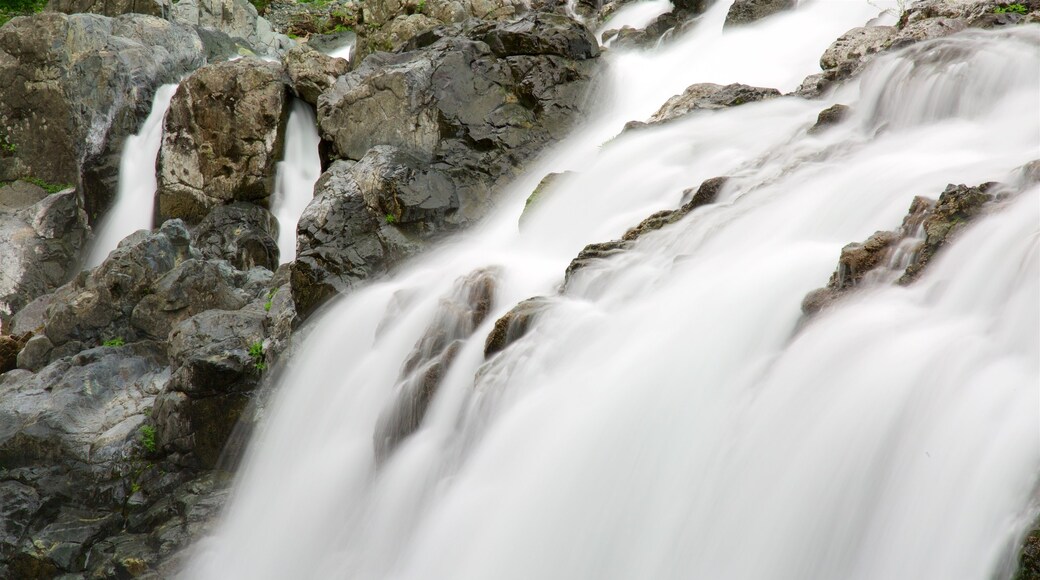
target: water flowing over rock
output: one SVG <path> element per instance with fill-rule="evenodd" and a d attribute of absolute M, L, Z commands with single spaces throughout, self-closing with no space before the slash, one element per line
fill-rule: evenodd
<path fill-rule="evenodd" d="M 794 8 L 798 4 L 797 0 L 735 0 L 728 11 L 725 23 L 726 27 L 752 23 L 777 13 Z"/>
<path fill-rule="evenodd" d="M 267 204 L 274 188 L 275 165 L 282 153 L 289 103 L 285 72 L 279 64 L 248 58 L 201 68 L 181 84 L 173 98 L 166 120 L 166 128 L 158 161 L 159 187 L 156 204 L 159 221 L 176 217 L 198 224 L 214 206 L 240 201 Z"/>
<path fill-rule="evenodd" d="M 31 177 L 55 184 L 81 184 L 88 217 L 93 224 L 112 202 L 123 140 L 135 132 L 148 113 L 155 90 L 203 64 L 202 43 L 195 32 L 154 17 L 134 14 L 110 18 L 89 14 L 45 13 L 13 20 L 0 30 L 0 135 L 6 146 L 0 154 L 0 181 Z"/>

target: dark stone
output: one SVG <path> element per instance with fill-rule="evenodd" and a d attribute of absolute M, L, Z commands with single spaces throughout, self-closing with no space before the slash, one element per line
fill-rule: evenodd
<path fill-rule="evenodd" d="M 194 230 L 192 236 L 193 244 L 206 259 L 225 260 L 239 270 L 261 267 L 273 271 L 277 269 L 279 262 L 279 251 L 276 240 L 279 232 L 279 224 L 269 211 L 254 204 L 239 202 L 228 205 L 218 206 L 211 211 Z"/>
<path fill-rule="evenodd" d="M 537 317 L 551 307 L 551 299 L 544 297 L 534 297 L 521 302 L 495 322 L 494 326 L 486 340 L 484 352 L 486 359 L 502 351 L 527 334 Z"/>
<path fill-rule="evenodd" d="M 850 115 L 850 109 L 847 105 L 836 104 L 820 112 L 816 123 L 809 129 L 808 134 L 817 134 L 832 126 L 837 125 L 844 121 Z"/>

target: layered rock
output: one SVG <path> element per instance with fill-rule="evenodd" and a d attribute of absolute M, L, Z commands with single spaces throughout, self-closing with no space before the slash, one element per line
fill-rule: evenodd
<path fill-rule="evenodd" d="M 111 18 L 90 14 L 44 13 L 12 20 L 0 30 L 0 141 L 6 144 L 0 158 L 0 182 L 29 176 L 54 184 L 81 184 L 87 215 L 93 224 L 109 205 L 114 194 L 122 145 L 127 136 L 136 132 L 150 110 L 153 93 L 162 84 L 173 82 L 203 63 L 203 46 L 196 32 L 154 17 L 134 14 Z"/>
<path fill-rule="evenodd" d="M 242 200 L 265 205 L 274 189 L 275 165 L 282 153 L 289 103 L 285 73 L 279 64 L 250 58 L 203 67 L 181 84 L 173 98 L 165 122 L 165 131 L 158 159 L 158 190 L 156 196 L 156 212 L 160 221 L 178 217 L 190 223 L 198 223 L 216 206 Z"/>
<path fill-rule="evenodd" d="M 414 50 L 405 53 L 372 55 L 318 99 L 318 116 L 321 133 L 330 142 L 334 156 L 358 161 L 334 163 L 316 186 L 317 195 L 300 220 L 297 257 L 291 277 L 295 302 L 302 313 L 307 313 L 338 291 L 386 271 L 394 263 L 421 250 L 426 244 L 483 216 L 493 205 L 492 191 L 517 173 L 525 160 L 559 137 L 579 118 L 598 50 L 587 28 L 562 16 L 539 14 L 506 23 L 478 25 L 464 32 L 458 27 L 414 39 Z"/>

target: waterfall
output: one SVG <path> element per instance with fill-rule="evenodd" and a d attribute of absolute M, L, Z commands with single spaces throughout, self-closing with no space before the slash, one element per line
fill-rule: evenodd
<path fill-rule="evenodd" d="M 287 124 L 283 159 L 277 166 L 276 187 L 272 202 L 272 211 L 279 224 L 278 244 L 281 263 L 291 262 L 295 258 L 296 248 L 296 229 L 298 221 L 304 210 L 313 197 L 314 185 L 321 173 L 321 163 L 318 150 L 320 140 L 314 112 L 310 105 L 299 99 L 294 99 Z"/>
<path fill-rule="evenodd" d="M 722 33 L 728 2 L 719 2 L 681 39 L 659 51 L 610 54 L 608 95 L 590 126 L 562 143 L 510 189 L 508 200 L 483 226 L 323 310 L 285 368 L 239 476 L 226 513 L 211 537 L 197 546 L 185 578 L 517 579 L 980 579 L 999 578 L 1016 541 L 1032 519 L 1040 466 L 1040 226 L 1040 188 L 1033 186 L 970 228 L 912 286 L 880 286 L 851 297 L 798 330 L 805 293 L 826 283 L 843 245 L 899 225 L 915 195 L 936 196 L 949 184 L 1005 180 L 1040 151 L 1040 26 L 981 32 L 928 42 L 880 57 L 868 73 L 822 101 L 782 98 L 704 114 L 613 138 L 627 120 L 645 119 L 669 97 L 695 82 L 735 82 L 793 90 L 833 39 L 875 15 L 869 2 L 805 2 L 794 12 Z M 372 440 L 380 415 L 395 404 L 402 366 L 463 276 L 493 266 L 497 283 L 492 314 L 462 344 L 417 432 L 377 463 Z M 654 211 L 678 206 L 684 190 L 720 174 L 732 177 L 717 202 L 637 241 L 631 250 L 583 269 L 556 295 L 566 264 L 588 243 L 613 239 Z M 483 343 L 495 319 L 527 297 L 552 296 L 526 336 L 485 363 Z M 521 233 L 516 225 L 525 197 L 547 171 L 579 172 L 532 211 Z M 819 111 L 837 102 L 852 106 L 851 118 L 819 135 L 807 134 Z"/>
<path fill-rule="evenodd" d="M 117 197 L 113 206 L 101 222 L 86 264 L 86 268 L 93 268 L 99 265 L 118 244 L 124 238 L 136 231 L 152 227 L 154 202 L 157 185 L 155 166 L 162 139 L 164 118 L 178 85 L 168 84 L 159 87 L 154 97 L 151 110 L 139 133 L 126 139 L 121 157 Z"/>

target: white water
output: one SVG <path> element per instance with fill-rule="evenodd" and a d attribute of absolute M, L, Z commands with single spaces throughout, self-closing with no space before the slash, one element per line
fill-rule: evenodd
<path fill-rule="evenodd" d="M 272 202 L 272 212 L 279 224 L 278 244 L 281 263 L 291 262 L 295 258 L 296 248 L 296 231 L 299 218 L 313 197 L 313 188 L 321 173 L 321 164 L 318 150 L 320 141 L 313 109 L 302 100 L 294 99 L 287 125 L 283 159 L 277 166 L 276 187 Z"/>
<path fill-rule="evenodd" d="M 185 578 L 517 579 L 990 579 L 1001 572 L 1016 539 L 1032 519 L 1040 452 L 1040 189 L 1035 187 L 970 229 L 910 288 L 884 286 L 851 298 L 794 335 L 803 295 L 826 282 L 843 245 L 898 226 L 914 195 L 937 196 L 949 182 L 974 184 L 1002 178 L 1040 154 L 1040 26 L 938 41 L 887 57 L 862 79 L 823 102 L 781 99 L 690 118 L 597 147 L 630 119 L 642 119 L 691 82 L 734 82 L 794 89 L 833 38 L 874 16 L 867 2 L 817 1 L 755 27 L 719 34 L 728 2 L 719 2 L 686 38 L 662 54 L 611 54 L 612 98 L 586 132 L 567 140 L 516 186 L 508 203 L 479 231 L 420 258 L 394 278 L 356 292 L 323 311 L 283 376 L 216 535 L 200 545 Z M 380 413 L 393 403 L 399 369 L 458 277 L 490 264 L 502 270 L 495 311 L 458 355 L 420 429 L 377 470 L 373 455 L 373 431 Z M 721 199 L 678 224 L 642 238 L 633 250 L 582 272 L 531 332 L 496 358 L 474 379 L 491 322 L 521 299 L 554 291 L 568 262 L 586 243 L 611 239 L 655 210 L 678 205 L 682 190 L 717 174 L 734 176 Z M 524 197 L 547 170 L 580 169 L 581 175 L 544 200 L 519 234 L 515 226 Z M 817 137 L 804 134 L 820 110 L 836 102 L 853 105 L 853 119 Z"/>
<path fill-rule="evenodd" d="M 141 229 L 152 229 L 154 202 L 157 185 L 155 163 L 162 141 L 164 118 L 178 85 L 168 83 L 157 90 L 153 100 L 152 108 L 139 133 L 126 139 L 121 158 L 117 197 L 112 208 L 101 222 L 85 267 L 95 268 L 114 250 L 122 239 Z"/>

